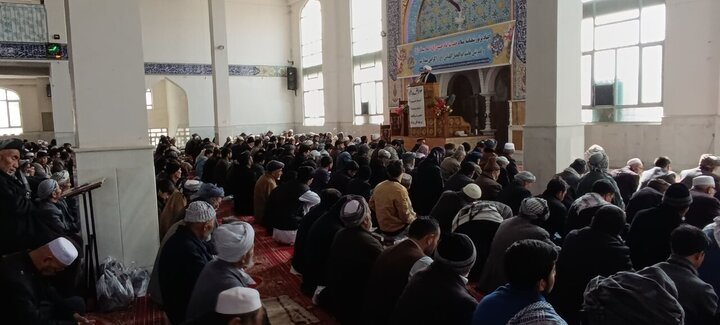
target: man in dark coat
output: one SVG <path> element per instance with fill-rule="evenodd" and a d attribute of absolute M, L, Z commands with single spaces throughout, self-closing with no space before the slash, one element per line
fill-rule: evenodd
<path fill-rule="evenodd" d="M 338 190 L 329 188 L 321 191 L 320 194 L 321 202 L 310 210 L 302 219 L 299 224 L 294 245 L 294 254 L 292 260 L 292 266 L 295 272 L 303 274 L 307 268 L 307 257 L 305 249 L 310 230 L 315 222 L 333 206 L 340 199 L 341 195 Z"/>
<path fill-rule="evenodd" d="M 527 189 L 536 181 L 536 177 L 531 173 L 526 170 L 515 175 L 515 177 L 510 185 L 504 188 L 500 193 L 498 199 L 501 202 L 507 205 L 512 209 L 514 214 L 517 215 L 521 203 L 525 198 L 532 197 L 532 193 Z"/>
<path fill-rule="evenodd" d="M 351 160 L 344 163 L 343 168 L 333 172 L 327 185 L 327 188 L 332 188 L 336 189 L 342 193 L 343 195 L 347 195 L 347 187 L 350 181 L 357 173 L 359 169 L 359 165 L 354 161 Z"/>
<path fill-rule="evenodd" d="M 327 277 L 327 262 L 333 240 L 337 232 L 344 228 L 343 224 L 340 220 L 340 212 L 342 207 L 352 196 L 343 196 L 324 214 L 312 225 L 305 241 L 304 253 L 307 260 L 306 269 L 303 273 L 303 281 L 301 288 L 304 294 L 311 296 L 314 294 L 317 286 L 325 286 Z"/>
<path fill-rule="evenodd" d="M 481 189 L 483 194 L 481 199 L 484 200 L 494 201 L 498 201 L 499 195 L 502 190 L 502 186 L 496 181 L 499 176 L 500 172 L 500 167 L 496 161 L 496 157 L 491 157 L 485 164 L 482 168 L 482 174 L 478 175 L 478 176 L 475 182 Z"/>
<path fill-rule="evenodd" d="M 584 290 L 590 280 L 598 275 L 606 277 L 614 274 L 619 271 L 632 271 L 632 264 L 630 258 L 630 250 L 620 238 L 620 234 L 625 228 L 625 213 L 617 207 L 612 205 L 606 205 L 598 210 L 592 220 L 592 224 L 588 227 L 571 231 L 565 239 L 557 264 L 557 269 L 555 289 L 551 294 L 550 300 L 562 317 L 571 324 L 576 324 L 580 322 L 580 310 L 582 306 Z"/>
<path fill-rule="evenodd" d="M 434 256 L 434 262 L 426 269 L 417 273 L 412 277 L 399 299 L 392 317 L 392 324 L 454 324 L 463 325 L 470 324 L 477 302 L 475 298 L 469 293 L 466 287 L 466 277 L 475 261 L 476 254 L 474 246 L 470 238 L 462 234 L 449 234 L 440 241 Z"/>
<path fill-rule="evenodd" d="M 36 244 L 33 243 L 34 237 L 33 215 L 34 207 L 31 198 L 31 194 L 25 186 L 21 179 L 19 168 L 20 151 L 23 145 L 22 141 L 18 139 L 0 140 L 0 255 L 30 248 Z"/>
<path fill-rule="evenodd" d="M 720 216 L 720 201 L 714 197 L 716 190 L 714 180 L 709 176 L 697 176 L 692 181 L 693 186 L 690 192 L 693 199 L 688 211 L 685 215 L 685 222 L 701 229 L 711 223 L 716 216 Z"/>
<path fill-rule="evenodd" d="M 165 312 L 172 324 L 182 324 L 185 320 L 187 306 L 192 294 L 195 283 L 205 265 L 213 259 L 204 242 L 208 240 L 215 226 L 215 210 L 209 203 L 202 201 L 191 202 L 187 209 L 184 217 L 185 225 L 180 225 L 175 232 L 164 245 L 160 254 L 159 265 L 159 281 Z"/>
<path fill-rule="evenodd" d="M 613 200 L 615 193 L 614 189 L 608 180 L 598 180 L 593 186 L 592 191 L 583 195 L 572 204 L 568 212 L 568 217 L 564 229 L 563 237 L 568 232 L 577 229 L 581 229 L 590 225 L 591 221 L 597 210 L 603 206 L 610 204 Z"/>
<path fill-rule="evenodd" d="M 638 158 L 633 158 L 628 161 L 625 167 L 611 172 L 611 175 L 616 182 L 624 203 L 628 203 L 631 197 L 638 189 L 640 184 L 639 183 L 640 175 L 643 170 L 643 162 Z"/>
<path fill-rule="evenodd" d="M 276 230 L 287 231 L 296 231 L 300 221 L 305 214 L 304 207 L 305 203 L 302 198 L 308 192 L 318 196 L 309 190 L 309 185 L 312 180 L 313 168 L 308 166 L 303 166 L 298 169 L 297 178 L 293 179 L 281 184 L 270 193 L 266 206 L 265 224 L 271 234 Z"/>
<path fill-rule="evenodd" d="M 347 185 L 346 190 L 348 195 L 357 195 L 361 196 L 365 198 L 369 201 L 373 191 L 374 187 L 369 182 L 371 174 L 370 167 L 366 166 L 361 166 L 356 177 L 352 178 Z"/>
<path fill-rule="evenodd" d="M 601 152 L 597 152 L 590 156 L 588 160 L 589 173 L 583 176 L 577 186 L 577 195 L 581 196 L 592 191 L 593 184 L 599 180 L 605 180 L 610 183 L 613 188 L 614 192 L 611 203 L 624 210 L 625 206 L 622 197 L 615 181 L 608 172 L 609 158 L 602 150 Z"/>
<path fill-rule="evenodd" d="M 364 298 L 363 293 L 372 268 L 378 256 L 382 253 L 383 249 L 379 241 L 369 232 L 372 225 L 370 208 L 364 198 L 357 196 L 351 196 L 350 200 L 344 203 L 341 209 L 340 218 L 345 227 L 336 234 L 330 249 L 327 263 L 328 267 L 327 287 L 322 290 L 318 298 L 320 305 L 328 308 L 335 317 L 343 324 L 364 324 L 362 320 L 365 310 L 361 308 Z"/>
<path fill-rule="evenodd" d="M 661 179 L 650 180 L 647 187 L 635 192 L 628 203 L 626 211 L 627 219 L 627 223 L 631 224 L 635 216 L 639 211 L 656 207 L 660 205 L 664 193 L 670 185 L 669 183 Z"/>
<path fill-rule="evenodd" d="M 455 192 L 448 191 L 444 192 L 430 213 L 430 217 L 434 218 L 439 222 L 441 229 L 444 233 L 449 233 L 451 229 L 451 225 L 458 212 L 464 207 L 480 199 L 482 193 L 478 185 L 474 184 L 467 184 L 462 190 Z"/>
<path fill-rule="evenodd" d="M 217 186 L 225 188 L 227 180 L 227 174 L 229 170 L 231 164 L 232 154 L 231 149 L 227 148 L 223 148 L 221 151 L 221 156 L 214 167 L 213 171 L 213 175 L 212 179 Z M 207 162 L 205 167 L 207 169 Z"/>
<path fill-rule="evenodd" d="M 670 186 L 663 196 L 662 202 L 658 207 L 641 211 L 636 216 L 631 225 L 627 238 L 627 243 L 631 250 L 632 263 L 637 270 L 666 260 L 671 254 L 670 236 L 673 230 L 679 226 L 692 201 L 689 191 L 683 184 L 677 183 Z"/>
<path fill-rule="evenodd" d="M 698 168 L 694 170 L 687 172 L 687 175 L 680 181 L 684 184 L 689 188 L 692 187 L 692 181 L 695 177 L 702 176 L 709 176 L 713 178 L 715 182 L 716 189 L 720 189 L 720 176 L 714 173 L 720 168 L 720 157 L 716 156 L 708 155 L 701 158 L 700 164 Z M 716 192 L 714 196 L 720 200 L 720 192 Z"/>
<path fill-rule="evenodd" d="M 674 230 L 671 235 L 671 242 L 672 254 L 667 261 L 654 265 L 663 270 L 675 284 L 678 291 L 678 300 L 685 313 L 685 324 L 717 324 L 720 320 L 718 313 L 718 298 L 711 285 L 701 280 L 698 276 L 697 270 L 703 262 L 709 243 L 705 233 L 695 227 L 688 225 L 682 225 Z"/>
<path fill-rule="evenodd" d="M 440 197 L 444 188 L 441 170 L 439 165 L 444 156 L 444 148 L 437 147 L 432 149 L 429 155 L 420 163 L 412 176 L 412 186 L 410 187 L 409 194 L 412 204 L 413 210 L 419 215 L 425 216 L 430 214 L 433 207 Z"/>
<path fill-rule="evenodd" d="M 331 176 L 330 170 L 332 169 L 332 158 L 328 156 L 320 158 L 320 166 L 315 171 L 313 175 L 313 181 L 310 187 L 311 190 L 318 194 L 327 187 L 329 181 Z"/>
<path fill-rule="evenodd" d="M 556 177 L 549 181 L 545 191 L 539 197 L 544 199 L 547 201 L 549 209 L 549 218 L 542 227 L 550 234 L 551 238 L 556 234 L 561 235 L 567 233 L 564 229 L 568 215 L 568 211 L 563 202 L 564 199 L 568 192 L 568 185 L 562 178 Z"/>
<path fill-rule="evenodd" d="M 437 246 L 441 232 L 437 221 L 431 218 L 418 218 L 410 225 L 407 239 L 385 250 L 376 260 L 366 287 L 364 305 L 366 313 L 365 323 L 381 325 L 390 324 L 390 318 L 397 302 L 408 282 L 410 271 L 419 259 L 433 254 Z"/>
<path fill-rule="evenodd" d="M 463 189 L 466 185 L 474 182 L 473 177 L 475 173 L 475 165 L 470 162 L 466 161 L 461 163 L 460 170 L 449 178 L 445 185 L 444 191 L 459 191 Z"/>
<path fill-rule="evenodd" d="M 4 256 L 0 261 L 0 292 L 4 292 L 0 297 L 0 310 L 3 316 L 3 323 L 12 324 L 50 324 L 54 325 L 91 324 L 88 320 L 80 315 L 86 310 L 84 300 L 80 297 L 63 298 L 51 285 L 48 279 L 74 262 L 78 255 L 74 245 L 64 238 L 60 237 L 32 251 L 24 251 Z"/>
<path fill-rule="evenodd" d="M 253 160 L 248 150 L 239 154 L 237 161 L 233 162 L 230 167 L 227 175 L 226 188 L 233 196 L 234 206 L 234 212 L 240 216 L 248 216 L 253 215 L 254 209 L 254 190 L 258 177 L 253 169 Z"/>
<path fill-rule="evenodd" d="M 582 176 L 586 171 L 586 161 L 580 158 L 574 160 L 570 166 L 557 175 L 565 181 L 568 185 L 568 192 L 564 201 L 568 207 L 574 200 L 578 198 L 576 191 L 578 185 Z"/>

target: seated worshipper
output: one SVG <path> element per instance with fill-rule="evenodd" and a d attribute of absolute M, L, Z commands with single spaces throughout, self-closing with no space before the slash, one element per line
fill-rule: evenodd
<path fill-rule="evenodd" d="M 457 191 L 462 190 L 465 186 L 474 182 L 473 178 L 475 174 L 475 166 L 472 162 L 463 161 L 458 172 L 453 175 L 445 182 L 445 186 L 444 191 Z"/>
<path fill-rule="evenodd" d="M 421 73 L 415 81 L 416 83 L 421 84 L 437 83 L 437 79 L 435 75 L 431 73 L 432 69 L 432 67 L 428 65 L 426 65 L 421 68 Z"/>
<path fill-rule="evenodd" d="M 401 233 L 405 230 L 407 226 L 415 220 L 416 214 L 413 210 L 407 189 L 398 182 L 402 174 L 402 164 L 398 159 L 390 162 L 387 168 L 389 179 L 380 183 L 374 190 L 368 205 L 374 212 L 378 222 L 378 227 L 379 231 L 387 235 L 393 236 Z"/>
<path fill-rule="evenodd" d="M 182 176 L 181 164 L 175 160 L 173 160 L 166 164 L 163 170 L 157 177 L 157 181 L 164 180 L 169 180 L 175 187 L 179 187 Z"/>
<path fill-rule="evenodd" d="M 509 178 L 508 177 L 508 173 L 506 168 L 509 164 L 509 160 L 505 157 L 503 156 L 499 156 L 496 160 L 501 169 L 500 168 L 500 173 L 497 180 L 496 180 L 503 188 L 504 189 L 510 186 L 511 182 Z"/>
<path fill-rule="evenodd" d="M 313 175 L 313 181 L 310 187 L 312 191 L 318 194 L 327 187 L 329 181 L 331 176 L 330 170 L 332 170 L 333 163 L 332 158 L 328 156 L 325 156 L 320 158 L 319 168 L 316 169 Z"/>
<path fill-rule="evenodd" d="M 626 211 L 627 219 L 627 223 L 631 224 L 637 212 L 655 207 L 660 205 L 664 193 L 670 185 L 669 183 L 661 179 L 655 179 L 648 182 L 648 186 L 637 191 L 633 195 L 627 205 Z"/>
<path fill-rule="evenodd" d="M 259 292 L 255 289 L 238 286 L 220 292 L 212 301 L 217 301 L 212 307 L 212 311 L 187 323 L 187 325 L 260 325 L 269 324 L 266 312 L 262 304 Z"/>
<path fill-rule="evenodd" d="M 162 240 L 171 226 L 177 222 L 183 219 L 186 207 L 192 196 L 198 192 L 202 184 L 200 181 L 194 180 L 187 180 L 183 185 L 182 192 L 178 191 L 174 192 L 168 199 L 160 216 L 159 223 L 160 239 Z"/>
<path fill-rule="evenodd" d="M 410 189 L 412 182 L 412 175 L 414 171 L 415 167 L 415 154 L 411 152 L 406 152 L 402 154 L 403 172 L 401 177 L 400 182 L 406 189 Z"/>
<path fill-rule="evenodd" d="M 638 158 L 633 158 L 628 161 L 625 167 L 612 171 L 611 174 L 613 178 L 616 182 L 623 200 L 626 204 L 634 193 L 638 190 L 640 184 L 639 179 L 644 167 L 642 161 Z"/>
<path fill-rule="evenodd" d="M 702 155 L 700 162 L 699 167 L 694 170 L 688 171 L 685 173 L 684 177 L 681 178 L 681 182 L 687 186 L 687 187 L 691 187 L 692 181 L 695 177 L 702 176 L 710 176 L 714 178 L 715 184 L 716 189 L 720 188 L 720 177 L 716 174 L 720 168 L 720 157 L 712 155 Z M 716 191 L 715 197 L 720 199 L 720 195 Z"/>
<path fill-rule="evenodd" d="M 586 170 L 586 161 L 580 158 L 573 161 L 570 166 L 557 175 L 565 181 L 568 185 L 568 192 L 566 198 L 564 202 L 568 207 L 578 196 L 576 193 L 577 186 L 580 182 L 580 178 L 585 174 Z"/>
<path fill-rule="evenodd" d="M 85 300 L 80 297 L 62 297 L 50 284 L 49 279 L 73 263 L 78 256 L 78 252 L 73 244 L 65 238 L 60 237 L 32 251 L 23 251 L 3 256 L 0 260 L 0 292 L 4 293 L 0 298 L 0 309 L 5 324 L 94 324 L 94 322 L 82 316 L 85 311 Z"/>
<path fill-rule="evenodd" d="M 645 187 L 650 180 L 658 178 L 658 177 L 672 173 L 671 170 L 671 160 L 667 157 L 662 156 L 655 159 L 654 163 L 654 167 L 644 171 L 641 175 L 640 180 L 641 187 Z M 691 183 L 686 184 L 687 188 L 691 187 Z"/>
<path fill-rule="evenodd" d="M 387 173 L 386 169 L 391 157 L 390 153 L 383 149 L 378 150 L 378 157 L 370 161 L 371 175 L 369 182 L 373 188 L 379 183 L 388 179 Z"/>
<path fill-rule="evenodd" d="M 692 198 L 688 189 L 682 184 L 678 183 L 671 185 L 664 194 L 661 204 L 657 207 L 641 211 L 636 216 L 631 225 L 627 238 L 627 243 L 631 250 L 632 263 L 637 270 L 666 260 L 671 255 L 671 234 L 673 230 L 682 224 L 682 220 L 692 202 Z"/>
<path fill-rule="evenodd" d="M 312 176 L 314 171 L 313 167 L 305 166 L 298 167 L 297 178 L 281 184 L 273 191 L 268 199 L 266 209 L 266 223 L 273 228 L 270 231 L 274 240 L 282 244 L 293 245 L 296 237 L 298 226 L 304 215 L 314 206 L 320 203 L 320 197 L 316 193 L 311 191 L 309 186 L 313 180 Z"/>
<path fill-rule="evenodd" d="M 432 256 L 437 246 L 441 231 L 436 220 L 429 218 L 418 218 L 409 226 L 408 238 L 395 245 L 384 250 L 377 259 L 374 265 L 365 290 L 364 310 L 366 311 L 364 323 L 381 325 L 390 324 L 390 320 L 393 310 L 409 279 L 410 270 L 419 263 L 420 259 Z"/>
<path fill-rule="evenodd" d="M 706 251 L 705 260 L 698 270 L 699 277 L 705 282 L 713 286 L 716 295 L 720 294 L 720 216 L 715 218 L 713 223 L 709 225 L 703 230 L 709 240 L 709 247 Z"/>
<path fill-rule="evenodd" d="M 592 191 L 583 195 L 574 202 L 573 203 L 568 211 L 567 219 L 564 228 L 563 236 L 568 232 L 576 229 L 580 229 L 589 226 L 596 211 L 603 206 L 611 204 L 612 203 L 615 192 L 611 184 L 606 180 L 598 180 L 593 186 Z"/>
<path fill-rule="evenodd" d="M 185 224 L 178 227 L 176 232 L 167 240 L 160 253 L 158 268 L 159 282 L 164 311 L 172 324 L 182 324 L 185 320 L 186 311 L 195 283 L 206 264 L 212 260 L 212 256 L 209 252 L 204 242 L 209 240 L 215 225 L 216 219 L 215 210 L 209 203 L 202 201 L 191 202 L 187 209 L 184 218 Z"/>
<path fill-rule="evenodd" d="M 510 207 L 515 215 L 518 213 L 521 202 L 526 198 L 532 197 L 532 193 L 528 190 L 536 180 L 536 177 L 531 173 L 526 170 L 515 175 L 515 177 L 511 185 L 503 189 L 499 194 L 498 199 L 500 202 L 504 203 Z"/>
<path fill-rule="evenodd" d="M 504 260 L 505 252 L 514 242 L 525 239 L 536 239 L 552 244 L 548 233 L 540 226 L 546 221 L 549 216 L 549 209 L 547 203 L 544 199 L 536 198 L 528 198 L 523 201 L 518 215 L 502 222 L 495 234 L 488 257 L 478 284 L 478 290 L 486 295 L 507 282 L 504 270 Z"/>
<path fill-rule="evenodd" d="M 77 209 L 75 205 L 66 201 L 62 196 L 62 190 L 57 182 L 53 179 L 46 179 L 38 186 L 38 193 L 37 208 L 35 216 L 38 228 L 36 242 L 39 243 L 46 243 L 58 237 L 66 237 L 73 241 L 77 248 L 81 248 L 83 241 L 80 234 L 81 228 L 81 221 Z M 73 198 L 69 200 L 76 202 Z"/>
<path fill-rule="evenodd" d="M 225 194 L 223 188 L 219 187 L 214 184 L 208 183 L 202 183 L 197 193 L 191 196 L 191 202 L 199 201 L 203 201 L 208 203 L 212 206 L 214 210 L 217 210 L 219 207 Z"/>
<path fill-rule="evenodd" d="M 440 161 L 444 156 L 444 149 L 440 147 L 434 147 L 430 153 L 418 166 L 413 175 L 413 185 L 409 190 L 409 194 L 414 212 L 427 217 L 435 204 L 442 194 L 444 186 L 440 168 Z"/>
<path fill-rule="evenodd" d="M 284 164 L 276 160 L 271 160 L 267 165 L 265 174 L 261 176 L 255 184 L 253 200 L 254 214 L 256 224 L 264 224 L 266 205 L 268 199 L 272 191 L 277 187 L 277 183 L 282 175 L 284 166 Z"/>
<path fill-rule="evenodd" d="M 427 268 L 412 276 L 400 297 L 394 310 L 391 324 L 470 324 L 477 302 L 467 289 L 467 276 L 470 271 L 475 260 L 476 254 L 474 246 L 470 238 L 462 234 L 450 233 L 441 239 L 433 256 L 433 263 Z"/>
<path fill-rule="evenodd" d="M 455 151 L 453 152 L 451 156 L 443 159 L 440 165 L 441 170 L 443 179 L 446 182 L 455 174 L 461 169 L 461 162 L 463 162 L 466 155 L 464 148 L 460 147 Z"/>
<path fill-rule="evenodd" d="M 630 251 L 619 235 L 625 230 L 625 212 L 613 205 L 607 205 L 600 208 L 596 213 L 589 227 L 571 231 L 564 241 L 557 264 L 557 270 L 555 288 L 550 296 L 550 300 L 563 318 L 572 324 L 579 324 L 581 320 L 580 310 L 582 309 L 583 296 L 587 284 L 596 276 L 610 276 L 620 271 L 632 271 L 632 264 L 630 258 Z"/>
<path fill-rule="evenodd" d="M 54 172 L 50 178 L 56 180 L 61 189 L 63 194 L 69 191 L 72 187 L 72 183 L 70 177 L 70 173 L 66 170 L 62 170 L 60 171 Z"/>
<path fill-rule="evenodd" d="M 564 199 L 568 191 L 568 185 L 561 177 L 555 177 L 548 182 L 546 189 L 539 197 L 545 199 L 548 203 L 550 216 L 543 227 L 550 235 L 552 239 L 556 234 L 561 235 L 567 233 L 564 229 L 568 215 L 568 211 L 563 202 Z"/>
<path fill-rule="evenodd" d="M 482 193 L 480 188 L 475 184 L 469 184 L 459 191 L 448 191 L 444 192 L 434 207 L 430 214 L 433 219 L 437 220 L 443 233 L 449 233 L 451 229 L 451 224 L 458 213 L 463 207 L 467 206 L 480 199 Z"/>
<path fill-rule="evenodd" d="M 187 308 L 186 319 L 191 320 L 213 311 L 218 295 L 225 290 L 237 287 L 248 287 L 256 282 L 244 271 L 253 266 L 255 232 L 250 224 L 243 222 L 220 225 L 213 233 L 213 240 L 218 252 L 217 259 L 211 261 L 205 265 L 194 286 Z"/>
<path fill-rule="evenodd" d="M 253 160 L 248 150 L 239 154 L 237 161 L 232 162 L 227 175 L 226 185 L 230 195 L 233 195 L 233 210 L 236 215 L 241 216 L 249 216 L 254 214 L 254 189 L 259 176 L 257 176 L 253 167 Z"/>
<path fill-rule="evenodd" d="M 473 242 L 475 246 L 477 254 L 475 263 L 468 277 L 474 281 L 478 279 L 482 272 L 485 264 L 489 255 L 491 246 L 495 235 L 501 223 L 505 220 L 513 217 L 512 210 L 506 205 L 502 203 L 494 201 L 476 201 L 460 210 L 456 215 L 452 221 L 451 226 L 448 232 L 459 233 L 467 235 Z"/>
<path fill-rule="evenodd" d="M 36 175 L 42 178 L 49 178 L 51 174 L 51 167 L 49 163 L 50 158 L 46 150 L 39 150 L 36 155 L 34 165 L 36 171 Z"/>
<path fill-rule="evenodd" d="M 307 261 L 305 264 L 306 268 L 302 273 L 302 278 L 303 282 L 301 286 L 303 293 L 309 296 L 313 296 L 317 289 L 324 288 L 327 282 L 327 262 L 333 240 L 337 232 L 344 228 L 344 225 L 340 219 L 341 210 L 345 202 L 351 199 L 353 196 L 346 195 L 341 197 L 330 209 L 314 222 L 308 233 L 305 243 L 304 254 Z"/>
<path fill-rule="evenodd" d="M 0 255 L 19 251 L 35 245 L 30 242 L 34 239 L 32 221 L 34 205 L 31 199 L 31 194 L 24 184 L 19 168 L 20 152 L 23 148 L 23 142 L 17 139 L 0 140 Z"/>
<path fill-rule="evenodd" d="M 321 200 L 319 204 L 310 209 L 310 210 L 302 219 L 299 224 L 294 245 L 292 264 L 292 268 L 291 272 L 302 274 L 307 268 L 307 263 L 308 263 L 305 251 L 306 243 L 310 230 L 315 222 L 333 206 L 339 200 L 341 196 L 340 192 L 335 189 L 327 188 L 329 189 L 323 189 L 319 194 Z"/>
<path fill-rule="evenodd" d="M 706 153 L 700 156 L 698 164 L 698 167 L 682 170 L 679 175 L 679 180 L 684 180 L 689 174 L 694 173 L 699 173 L 704 160 L 709 157 L 713 155 L 712 154 Z"/>
<path fill-rule="evenodd" d="M 720 201 L 714 197 L 716 190 L 714 180 L 709 176 L 698 176 L 692 179 L 693 186 L 690 191 L 693 200 L 687 212 L 684 217 L 685 223 L 689 224 L 701 229 L 713 222 L 713 220 L 716 216 L 720 216 Z"/>
<path fill-rule="evenodd" d="M 539 240 L 528 239 L 515 242 L 504 252 L 504 271 L 508 282 L 490 294 L 482 298 L 473 315 L 472 325 L 484 324 L 493 325 L 516 324 L 567 324 L 557 313 L 551 304 L 546 301 L 545 296 L 552 291 L 555 283 L 556 265 L 558 258 L 558 252 L 555 246 Z"/>
<path fill-rule="evenodd" d="M 503 187 L 496 181 L 500 173 L 500 167 L 497 163 L 495 158 L 490 158 L 485 164 L 482 170 L 482 174 L 478 175 L 477 179 L 475 180 L 475 184 L 479 185 L 482 191 L 483 195 L 482 200 L 496 201 L 499 199 L 499 195 Z"/>
<path fill-rule="evenodd" d="M 514 143 L 505 143 L 502 156 L 506 158 L 510 162 L 506 167 L 508 179 L 513 179 L 518 174 L 518 170 L 516 160 L 512 156 L 515 152 L 515 147 Z"/>
<path fill-rule="evenodd" d="M 352 160 L 344 163 L 344 168 L 339 170 L 332 173 L 330 179 L 328 183 L 327 188 L 332 188 L 336 189 L 344 195 L 348 194 L 347 193 L 347 187 L 350 181 L 357 173 L 359 169 L 358 163 Z"/>
<path fill-rule="evenodd" d="M 174 184 L 171 180 L 165 179 L 159 179 L 156 184 L 157 192 L 158 219 L 162 215 L 162 211 L 163 211 L 168 200 L 177 190 L 176 186 Z"/>
<path fill-rule="evenodd" d="M 611 203 L 625 210 L 625 206 L 615 180 L 610 175 L 607 170 L 609 163 L 609 159 L 607 155 L 604 151 L 600 151 L 591 155 L 588 161 L 589 172 L 581 178 L 578 184 L 576 193 L 579 197 L 591 192 L 594 185 L 598 180 L 607 180 L 613 188 L 614 195 L 613 195 Z"/>
<path fill-rule="evenodd" d="M 369 166 L 361 166 L 358 173 L 355 177 L 351 179 L 347 186 L 346 190 L 348 195 L 359 195 L 363 197 L 369 201 L 374 187 L 370 183 L 370 178 L 372 173 Z M 383 173 L 386 173 L 386 169 L 383 169 Z"/>
<path fill-rule="evenodd" d="M 327 307 L 334 316 L 343 324 L 363 324 L 362 318 L 365 310 L 361 308 L 364 297 L 363 293 L 370 275 L 373 266 L 377 258 L 383 251 L 382 244 L 369 232 L 372 224 L 369 208 L 365 199 L 359 196 L 351 196 L 349 200 L 343 204 L 340 214 L 340 218 L 345 227 L 336 234 L 330 249 L 327 263 L 328 267 L 327 287 L 321 291 L 318 298 L 320 305 Z"/>
<path fill-rule="evenodd" d="M 675 284 L 678 291 L 678 300 L 685 313 L 685 324 L 718 324 L 720 320 L 718 316 L 718 298 L 712 286 L 699 278 L 697 270 L 703 263 L 705 256 L 705 252 L 709 247 L 708 239 L 704 232 L 697 228 L 689 225 L 682 225 L 672 231 L 671 238 L 672 256 L 666 261 L 654 265 L 663 270 Z"/>

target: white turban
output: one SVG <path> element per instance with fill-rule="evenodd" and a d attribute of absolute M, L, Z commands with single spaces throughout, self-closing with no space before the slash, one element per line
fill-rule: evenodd
<path fill-rule="evenodd" d="M 53 179 L 44 179 L 39 185 L 37 191 L 37 195 L 38 199 L 43 200 L 50 198 L 52 194 L 59 186 L 58 182 Z"/>
<path fill-rule="evenodd" d="M 51 178 L 55 180 L 60 184 L 64 184 L 70 181 L 70 176 L 68 171 L 64 170 L 60 171 L 52 174 Z"/>
<path fill-rule="evenodd" d="M 236 222 L 229 224 L 224 224 L 218 227 L 214 232 L 213 236 L 218 254 L 218 259 L 231 263 L 236 263 L 251 250 L 254 244 L 255 232 L 251 225 L 245 222 Z"/>

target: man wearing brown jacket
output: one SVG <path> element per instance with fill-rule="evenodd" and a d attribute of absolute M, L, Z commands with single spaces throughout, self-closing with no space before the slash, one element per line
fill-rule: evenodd
<path fill-rule="evenodd" d="M 282 170 L 284 167 L 283 163 L 272 159 L 267 165 L 265 174 L 257 180 L 254 190 L 254 215 L 256 224 L 262 224 L 266 209 L 266 203 L 273 189 L 277 188 L 277 180 L 279 180 L 282 174 Z"/>
<path fill-rule="evenodd" d="M 372 211 L 374 211 L 378 222 L 378 227 L 381 232 L 387 235 L 396 235 L 402 233 L 407 227 L 411 223 L 415 220 L 416 216 L 411 204 L 407 189 L 399 182 L 403 172 L 402 162 L 399 160 L 393 160 L 387 165 L 388 180 L 382 182 L 376 186 L 370 199 L 369 206 Z"/>

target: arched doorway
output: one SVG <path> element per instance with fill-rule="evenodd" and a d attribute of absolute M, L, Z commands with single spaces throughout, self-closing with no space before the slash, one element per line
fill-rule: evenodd
<path fill-rule="evenodd" d="M 449 115 L 462 116 L 465 121 L 471 124 L 471 130 L 475 130 L 479 126 L 475 125 L 475 117 L 476 115 L 475 110 L 477 103 L 472 84 L 469 78 L 463 74 L 457 74 L 450 79 L 447 90 L 447 96 L 455 95 L 455 101 L 453 105 L 453 112 Z"/>

